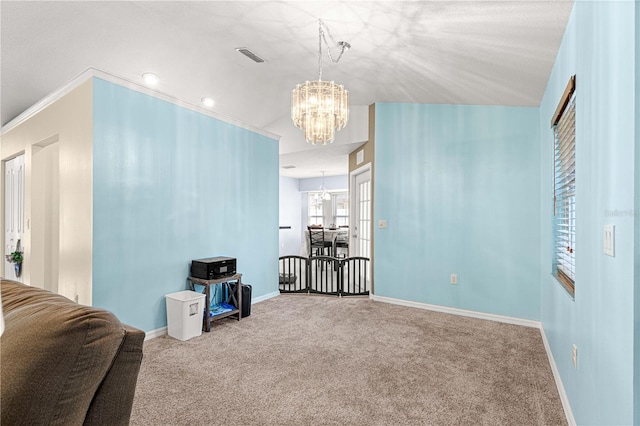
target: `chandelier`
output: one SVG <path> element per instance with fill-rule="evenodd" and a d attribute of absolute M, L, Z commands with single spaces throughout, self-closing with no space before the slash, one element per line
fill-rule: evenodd
<path fill-rule="evenodd" d="M 331 199 L 331 195 L 327 190 L 325 184 L 325 173 L 326 172 L 322 171 L 322 183 L 319 189 L 321 192 L 321 194 L 316 193 L 314 198 L 317 200 L 317 199 L 321 198 L 325 200 L 329 200 Z"/>
<path fill-rule="evenodd" d="M 331 50 L 325 36 L 323 26 L 333 43 L 333 39 L 323 22 L 319 19 L 319 41 L 318 60 L 319 76 L 317 81 L 307 81 L 303 84 L 298 84 L 292 92 L 292 119 L 296 127 L 304 131 L 306 141 L 312 144 L 321 143 L 325 145 L 334 141 L 335 131 L 344 128 L 347 123 L 349 114 L 348 105 L 348 92 L 343 86 L 330 81 L 322 81 L 322 45 L 323 39 L 327 49 L 329 58 L 334 63 L 338 62 L 346 50 L 350 49 L 350 44 L 342 41 L 334 44 L 340 49 L 339 56 L 334 60 L 331 54 Z"/>

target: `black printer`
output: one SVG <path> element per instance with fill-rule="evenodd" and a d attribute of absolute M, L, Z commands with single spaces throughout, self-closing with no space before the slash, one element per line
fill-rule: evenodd
<path fill-rule="evenodd" d="M 236 258 L 217 256 L 219 257 L 215 257 L 193 260 L 191 263 L 191 277 L 208 280 L 212 280 L 230 276 L 236 274 Z"/>

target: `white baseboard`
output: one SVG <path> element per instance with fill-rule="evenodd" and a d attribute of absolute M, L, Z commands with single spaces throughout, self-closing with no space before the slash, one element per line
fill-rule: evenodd
<path fill-rule="evenodd" d="M 537 321 L 519 318 L 486 313 L 443 306 L 392 298 L 382 296 L 372 295 L 371 300 L 411 307 L 428 310 L 469 317 L 505 323 L 535 328 L 541 328 L 541 323 Z"/>
<path fill-rule="evenodd" d="M 574 417 L 572 411 L 563 383 L 556 365 L 554 357 L 549 344 L 543 327 L 541 325 L 540 330 L 544 346 L 547 354 L 550 365 L 556 384 L 567 421 L 569 426 L 576 426 L 576 422 Z"/>
<path fill-rule="evenodd" d="M 269 293 L 259 297 L 253 298 L 252 299 L 252 304 L 254 304 L 259 303 L 272 298 L 276 297 L 280 295 L 280 292 L 278 291 L 270 293 Z"/>
<path fill-rule="evenodd" d="M 162 336 L 167 334 L 167 328 L 166 326 L 147 332 L 146 333 L 144 341 L 150 340 L 154 338 Z M 256 298 L 252 298 L 252 305 L 275 297 L 280 295 L 279 291 L 277 292 L 273 292 Z"/>
<path fill-rule="evenodd" d="M 370 295 L 371 300 L 382 302 L 417 308 L 470 317 L 535 328 L 540 330 L 542 338 L 556 385 L 566 417 L 569 426 L 576 426 L 576 424 L 567 395 L 565 390 L 550 347 L 541 322 L 513 317 L 504 316 L 454 308 L 417 302 L 409 301 L 381 296 Z"/>
<path fill-rule="evenodd" d="M 166 326 L 147 332 L 146 331 L 145 341 L 150 340 L 154 338 L 162 336 L 166 334 L 167 334 L 167 328 Z"/>

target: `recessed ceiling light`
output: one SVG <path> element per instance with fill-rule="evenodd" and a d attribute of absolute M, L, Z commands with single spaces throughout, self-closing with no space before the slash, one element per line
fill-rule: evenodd
<path fill-rule="evenodd" d="M 208 107 L 212 107 L 214 105 L 214 101 L 212 98 L 208 97 L 203 97 L 201 100 L 201 101 L 204 105 Z"/>
<path fill-rule="evenodd" d="M 152 73 L 144 73 L 142 76 L 143 80 L 148 84 L 153 85 L 157 84 L 159 82 L 159 78 L 156 74 Z"/>

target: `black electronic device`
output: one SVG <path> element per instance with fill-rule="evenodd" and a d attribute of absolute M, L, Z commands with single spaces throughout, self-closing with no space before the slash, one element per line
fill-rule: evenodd
<path fill-rule="evenodd" d="M 193 260 L 191 263 L 191 277 L 209 280 L 217 279 L 229 276 L 233 276 L 236 272 L 236 258 L 217 256 L 219 257 L 215 257 Z"/>

